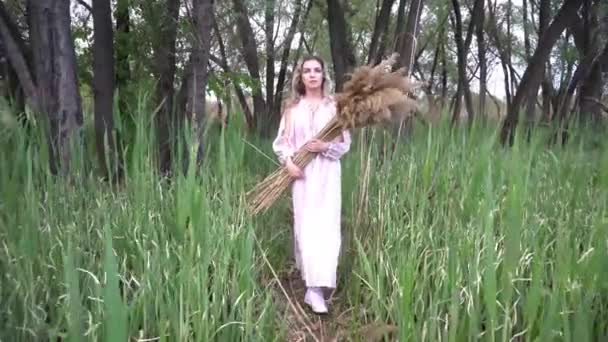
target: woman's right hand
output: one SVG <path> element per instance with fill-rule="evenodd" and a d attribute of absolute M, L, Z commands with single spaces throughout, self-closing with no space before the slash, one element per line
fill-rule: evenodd
<path fill-rule="evenodd" d="M 304 175 L 302 171 L 291 159 L 292 158 L 287 158 L 285 165 L 285 167 L 288 173 L 292 178 L 299 179 L 303 178 Z"/>

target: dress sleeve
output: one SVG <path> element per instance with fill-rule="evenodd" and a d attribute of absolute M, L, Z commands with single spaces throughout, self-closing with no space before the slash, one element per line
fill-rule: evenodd
<path fill-rule="evenodd" d="M 330 141 L 329 147 L 327 150 L 321 153 L 324 157 L 334 160 L 338 160 L 345 154 L 349 151 L 351 143 L 351 135 L 348 130 L 344 130 L 340 136 L 339 136 L 331 142 Z"/>
<path fill-rule="evenodd" d="M 284 164 L 287 158 L 292 156 L 295 152 L 295 147 L 293 133 L 293 128 L 289 121 L 290 115 L 289 110 L 282 115 L 280 122 L 278 133 L 275 139 L 272 144 L 273 150 L 281 164 Z"/>
<path fill-rule="evenodd" d="M 343 155 L 347 153 L 350 149 L 351 141 L 352 141 L 351 134 L 349 130 L 344 130 L 341 135 L 329 143 L 329 146 L 327 150 L 321 153 L 321 155 L 329 159 L 333 160 L 337 160 L 341 159 Z M 330 95 L 329 99 L 332 105 L 332 115 L 336 115 L 336 105 L 334 97 Z"/>

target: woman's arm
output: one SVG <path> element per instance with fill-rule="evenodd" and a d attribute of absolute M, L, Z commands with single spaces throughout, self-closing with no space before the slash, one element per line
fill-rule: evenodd
<path fill-rule="evenodd" d="M 333 141 L 328 143 L 327 149 L 322 152 L 321 151 L 321 155 L 327 158 L 334 160 L 338 160 L 345 154 L 350 150 L 351 140 L 351 135 L 348 130 L 344 130 L 341 136 L 340 136 Z"/>
<path fill-rule="evenodd" d="M 292 156 L 295 152 L 295 144 L 293 138 L 293 131 L 291 121 L 291 114 L 290 109 L 286 109 L 285 113 L 281 117 L 278 133 L 275 139 L 272 144 L 273 150 L 277 156 L 281 164 L 285 164 L 286 160 Z"/>

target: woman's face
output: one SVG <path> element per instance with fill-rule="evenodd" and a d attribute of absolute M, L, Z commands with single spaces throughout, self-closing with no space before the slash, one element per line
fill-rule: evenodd
<path fill-rule="evenodd" d="M 302 70 L 302 80 L 304 84 L 306 90 L 314 90 L 318 89 L 322 87 L 323 77 L 323 69 L 321 65 L 318 61 L 313 59 L 314 60 L 309 60 L 303 63 Z"/>

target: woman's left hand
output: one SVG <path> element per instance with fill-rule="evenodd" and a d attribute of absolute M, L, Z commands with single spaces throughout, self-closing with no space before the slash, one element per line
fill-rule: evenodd
<path fill-rule="evenodd" d="M 318 153 L 327 151 L 329 147 L 329 143 L 322 141 L 318 139 L 312 139 L 305 144 L 305 148 L 309 151 L 314 153 Z"/>

